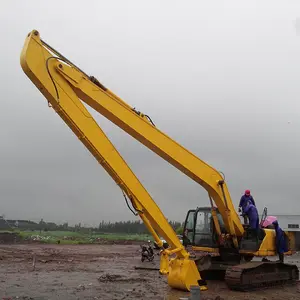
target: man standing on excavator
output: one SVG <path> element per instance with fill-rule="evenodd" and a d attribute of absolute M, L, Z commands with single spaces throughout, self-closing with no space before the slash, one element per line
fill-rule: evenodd
<path fill-rule="evenodd" d="M 256 206 L 254 199 L 251 194 L 250 191 L 251 190 L 246 190 L 244 194 L 241 198 L 239 204 L 239 212 L 243 211 L 242 212 L 244 219 L 244 224 L 248 224 L 248 218 L 244 211 L 248 203 L 248 202 L 253 205 Z"/>
<path fill-rule="evenodd" d="M 253 231 L 258 231 L 259 227 L 259 217 L 258 212 L 256 206 L 251 203 L 249 200 L 244 208 L 243 214 L 245 214 L 249 219 L 249 224 L 251 229 L 253 229 Z"/>

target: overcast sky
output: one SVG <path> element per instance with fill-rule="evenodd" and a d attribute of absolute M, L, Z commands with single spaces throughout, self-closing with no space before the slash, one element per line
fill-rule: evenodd
<path fill-rule="evenodd" d="M 1 1 L 0 20 L 1 45 L 0 66 L 1 94 L 0 127 L 1 146 L 0 151 L 0 213 L 7 217 L 37 220 L 43 218 L 50 221 L 89 224 L 97 225 L 101 220 L 125 220 L 134 218 L 127 208 L 119 188 L 52 109 L 48 108 L 45 99 L 23 72 L 19 62 L 20 53 L 26 36 L 32 29 L 37 29 L 44 40 L 62 53 L 87 73 L 95 76 L 105 85 L 129 104 L 150 115 L 157 127 L 217 169 L 225 173 L 228 186 L 235 206 L 245 189 L 251 189 L 260 210 L 267 206 L 270 213 L 300 214 L 299 198 L 300 138 L 300 1 L 292 1 L 173 1 L 39 1 L 7 1 Z M 93 113 L 100 125 L 169 219 L 183 220 L 188 209 L 209 204 L 205 190 L 104 118 Z"/>

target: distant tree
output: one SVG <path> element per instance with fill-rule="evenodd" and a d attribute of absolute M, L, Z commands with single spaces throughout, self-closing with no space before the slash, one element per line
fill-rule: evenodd
<path fill-rule="evenodd" d="M 109 233 L 132 234 L 150 234 L 146 227 L 144 223 L 140 220 L 122 221 L 113 222 L 109 221 L 101 221 L 98 227 L 95 228 L 91 227 L 82 227 L 81 223 L 76 224 L 73 226 L 69 226 L 67 222 L 59 225 L 53 222 L 45 222 L 42 217 L 39 222 L 35 222 L 28 220 L 7 220 L 0 217 L 0 229 L 5 229 L 13 227 L 18 224 L 18 228 L 22 230 L 39 230 L 40 232 L 45 231 L 52 231 L 56 230 L 67 231 L 75 231 L 90 234 L 93 232 Z M 182 223 L 175 221 L 169 221 L 169 223 L 178 235 L 182 233 Z"/>
<path fill-rule="evenodd" d="M 63 222 L 63 228 L 64 230 L 68 230 L 68 226 L 69 228 L 68 223 L 69 222 L 65 222 L 64 224 Z"/>
<path fill-rule="evenodd" d="M 42 218 L 39 223 L 39 227 L 40 233 L 41 235 L 41 232 L 44 228 L 45 223 L 43 219 L 44 218 Z"/>
<path fill-rule="evenodd" d="M 180 226 L 178 227 L 177 227 L 175 231 L 176 231 L 176 234 L 181 235 L 183 234 L 183 228 L 184 227 Z"/>

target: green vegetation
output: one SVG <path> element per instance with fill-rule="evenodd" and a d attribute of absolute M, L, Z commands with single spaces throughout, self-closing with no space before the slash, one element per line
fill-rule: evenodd
<path fill-rule="evenodd" d="M 86 233 L 67 231 L 26 231 L 18 230 L 14 229 L 14 230 L 4 230 L 0 232 L 5 232 L 16 233 L 20 237 L 22 241 L 27 241 L 44 243 L 51 244 L 55 244 L 59 242 L 61 244 L 86 244 L 103 243 L 103 240 L 112 241 L 119 241 L 123 240 L 128 241 L 142 241 L 153 240 L 153 238 L 146 234 L 115 234 L 113 233 L 101 234 L 94 232 Z"/>
<path fill-rule="evenodd" d="M 131 241 L 145 241 L 149 240 L 153 241 L 152 237 L 145 226 L 140 220 L 136 221 L 105 222 L 101 221 L 98 227 L 83 227 L 80 223 L 70 227 L 67 222 L 61 225 L 58 225 L 52 222 L 46 222 L 42 219 L 38 223 L 36 222 L 23 220 L 5 220 L 4 218 L 0 219 L 0 232 L 10 232 L 17 233 L 18 237 L 18 240 L 43 243 L 78 244 L 105 243 L 105 239 L 108 242 L 124 240 Z M 182 234 L 182 224 L 175 221 L 169 221 L 169 223 L 178 234 Z"/>
<path fill-rule="evenodd" d="M 180 227 L 177 227 L 175 231 L 176 231 L 176 234 L 180 235 L 181 234 L 182 236 L 183 232 L 183 226 L 178 226 Z"/>

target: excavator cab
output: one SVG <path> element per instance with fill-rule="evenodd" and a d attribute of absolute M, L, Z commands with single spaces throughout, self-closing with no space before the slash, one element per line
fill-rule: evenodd
<path fill-rule="evenodd" d="M 218 237 L 215 226 L 213 218 L 212 211 L 211 207 L 200 207 L 196 209 L 189 210 L 186 217 L 183 230 L 183 244 L 186 246 L 196 246 L 214 248 L 218 248 Z M 217 217 L 220 227 L 222 233 L 225 233 L 225 228 L 223 220 L 221 215 L 217 209 L 216 212 Z"/>

